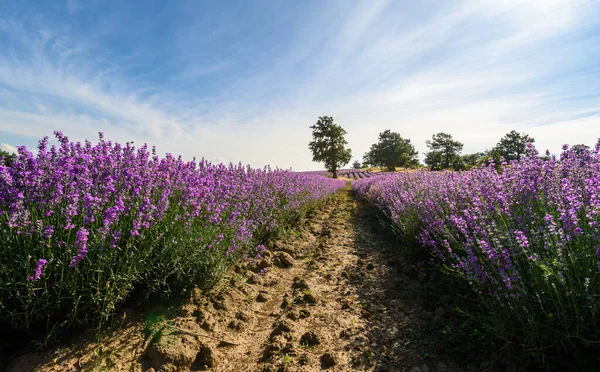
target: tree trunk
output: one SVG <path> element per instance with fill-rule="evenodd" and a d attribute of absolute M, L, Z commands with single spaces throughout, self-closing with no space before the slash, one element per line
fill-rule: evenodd
<path fill-rule="evenodd" d="M 335 179 L 339 178 L 337 176 L 337 169 L 333 169 L 332 172 L 332 177 Z"/>

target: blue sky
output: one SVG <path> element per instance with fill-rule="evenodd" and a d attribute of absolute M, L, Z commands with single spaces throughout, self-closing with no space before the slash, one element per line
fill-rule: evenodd
<path fill-rule="evenodd" d="M 425 140 L 443 130 L 464 143 L 465 153 L 491 148 L 501 136 L 513 129 L 532 134 L 540 151 L 559 152 L 562 143 L 594 145 L 600 131 L 600 2 L 571 0 L 445 1 L 173 1 L 4 1 L 0 3 L 0 148 L 10 150 L 19 145 L 34 147 L 40 138 L 60 129 L 73 140 L 96 139 L 100 130 L 111 140 L 158 145 L 158 151 L 206 158 L 213 161 L 240 161 L 256 166 L 270 165 L 301 170 L 322 168 L 311 160 L 309 127 L 321 115 L 331 116 L 348 131 L 347 137 L 355 159 L 361 159 L 382 130 L 391 129 L 411 139 L 421 154 L 426 151 Z"/>

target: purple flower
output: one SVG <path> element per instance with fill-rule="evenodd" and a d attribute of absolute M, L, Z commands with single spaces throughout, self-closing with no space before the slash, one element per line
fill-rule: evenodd
<path fill-rule="evenodd" d="M 75 247 L 79 248 L 76 256 L 74 256 L 71 262 L 71 267 L 75 267 L 79 261 L 83 260 L 88 252 L 87 245 L 89 233 L 86 229 L 82 227 L 78 230 L 76 234 L 76 238 Z"/>
<path fill-rule="evenodd" d="M 515 230 L 514 233 L 517 239 L 520 243 L 522 247 L 526 248 L 529 247 L 529 242 L 527 238 L 523 232 L 518 230 Z"/>
<path fill-rule="evenodd" d="M 43 259 L 39 259 L 37 263 L 36 267 L 34 270 L 34 274 L 28 277 L 30 278 L 27 278 L 31 281 L 36 281 L 40 279 L 43 273 L 43 269 L 44 267 L 48 262 L 47 260 Z"/>

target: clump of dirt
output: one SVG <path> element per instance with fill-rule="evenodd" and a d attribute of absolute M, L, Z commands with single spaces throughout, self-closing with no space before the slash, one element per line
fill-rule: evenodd
<path fill-rule="evenodd" d="M 193 321 L 183 321 L 179 320 L 171 324 L 167 323 L 158 323 L 151 332 L 153 332 L 152 339 L 145 352 L 145 356 L 149 359 L 150 366 L 156 370 L 160 370 L 164 365 L 169 364 L 182 368 L 190 368 L 196 357 L 196 355 L 203 346 L 196 335 L 201 333 L 202 330 L 198 324 Z"/>
<path fill-rule="evenodd" d="M 300 344 L 304 346 L 308 346 L 309 347 L 318 345 L 321 343 L 317 334 L 313 331 L 309 331 L 302 335 L 300 339 Z"/>

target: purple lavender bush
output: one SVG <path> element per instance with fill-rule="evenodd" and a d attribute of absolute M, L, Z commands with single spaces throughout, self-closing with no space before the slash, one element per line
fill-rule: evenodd
<path fill-rule="evenodd" d="M 19 156 L 9 165 L 0 165 L 0 321 L 27 328 L 39 323 L 62 321 L 74 325 L 107 317 L 129 294 L 135 285 L 141 284 L 149 289 L 157 288 L 169 281 L 188 283 L 213 281 L 232 262 L 244 257 L 269 234 L 293 220 L 345 185 L 343 181 L 289 171 L 245 167 L 241 165 L 214 165 L 204 161 L 186 162 L 169 154 L 162 159 L 145 145 L 138 149 L 129 144 L 123 145 L 104 140 L 102 133 L 98 144 L 71 142 L 61 132 L 55 132 L 60 145 L 48 148 L 48 138 L 41 139 L 36 156 L 23 147 L 19 148 Z"/>
<path fill-rule="evenodd" d="M 481 322 L 498 338 L 509 344 L 539 350 L 557 346 L 568 349 L 576 345 L 597 343 L 598 335 L 596 317 L 600 308 L 600 140 L 594 151 L 579 146 L 565 147 L 559 157 L 552 156 L 540 157 L 530 144 L 528 158 L 502 165 L 500 171 L 492 164 L 466 172 L 435 172 L 421 171 L 384 175 L 353 182 L 353 189 L 382 212 L 398 234 L 405 239 L 413 239 L 426 249 L 442 269 L 467 283 L 476 295 L 486 316 Z"/>

